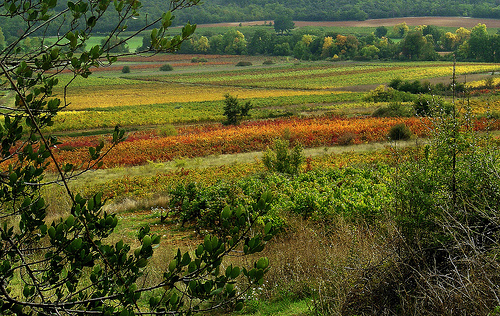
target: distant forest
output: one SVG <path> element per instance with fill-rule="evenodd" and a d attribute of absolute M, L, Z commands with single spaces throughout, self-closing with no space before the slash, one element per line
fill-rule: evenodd
<path fill-rule="evenodd" d="M 500 6 L 498 0 L 431 0 L 333 0 L 286 0 L 280 1 L 258 0 L 214 0 L 206 1 L 200 6 L 178 13 L 179 20 L 185 21 L 189 20 L 196 23 L 230 22 L 258 20 L 271 20 L 277 16 L 287 15 L 298 21 L 329 21 L 358 20 L 415 16 L 464 16 L 482 18 L 500 18 Z M 155 0 L 146 0 L 154 4 Z"/>
<path fill-rule="evenodd" d="M 258 0 L 210 0 L 191 8 L 177 11 L 175 21 L 177 25 L 187 22 L 200 24 L 205 23 L 232 22 L 260 20 L 272 21 L 277 17 L 287 16 L 297 21 L 327 21 L 356 20 L 416 16 L 464 16 L 482 18 L 500 18 L 500 5 L 498 0 L 395 0 L 284 0 L 280 1 Z M 128 25 L 129 30 L 138 30 L 147 22 L 159 17 L 160 13 L 168 10 L 169 1 L 159 0 L 142 0 L 143 8 L 139 17 Z M 19 34 L 25 26 L 23 21 L 14 19 L 0 18 L 0 26 L 6 38 L 13 37 Z M 107 33 L 110 27 L 116 23 L 117 19 L 111 12 L 106 18 L 106 22 L 94 31 L 101 33 Z M 59 30 L 55 29 L 45 29 L 43 35 L 56 35 Z M 58 6 L 61 10 L 67 2 L 61 2 Z"/>

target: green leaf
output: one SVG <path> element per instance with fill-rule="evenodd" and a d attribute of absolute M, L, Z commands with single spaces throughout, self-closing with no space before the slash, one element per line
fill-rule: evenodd
<path fill-rule="evenodd" d="M 171 261 L 168 268 L 170 272 L 172 272 L 176 269 L 177 265 L 177 260 L 175 259 Z"/>
<path fill-rule="evenodd" d="M 54 227 L 52 225 L 48 230 L 48 234 L 51 239 L 55 239 L 56 231 Z"/>
<path fill-rule="evenodd" d="M 243 309 L 244 305 L 244 303 L 240 301 L 241 302 L 238 302 L 235 306 L 234 310 L 237 311 L 241 311 Z"/>
<path fill-rule="evenodd" d="M 231 277 L 232 279 L 236 279 L 240 274 L 240 268 L 238 267 L 234 267 L 231 272 Z"/>
<path fill-rule="evenodd" d="M 143 241 L 142 239 L 143 247 L 147 247 L 151 245 L 152 241 L 150 236 L 149 235 L 145 235 L 147 236 L 144 236 Z"/>
<path fill-rule="evenodd" d="M 271 232 L 272 226 L 273 226 L 271 222 L 269 222 L 265 225 L 264 229 L 264 232 L 266 235 L 269 234 L 270 230 Z"/>
<path fill-rule="evenodd" d="M 205 235 L 204 242 L 204 247 L 207 252 L 211 252 L 212 250 L 212 245 L 211 240 L 209 235 L 207 235 L 206 237 Z"/>
<path fill-rule="evenodd" d="M 182 266 L 186 266 L 191 263 L 191 259 L 189 253 L 185 252 L 187 253 L 184 253 L 181 263 Z"/>
<path fill-rule="evenodd" d="M 23 290 L 23 294 L 25 297 L 29 297 L 33 295 L 34 291 L 34 287 L 27 285 L 25 285 Z"/>
<path fill-rule="evenodd" d="M 145 258 L 141 258 L 137 261 L 137 265 L 139 268 L 143 268 L 147 266 L 148 260 Z"/>
<path fill-rule="evenodd" d="M 221 218 L 224 220 L 230 217 L 231 215 L 231 211 L 232 213 L 230 206 L 228 205 L 226 205 L 223 210 L 221 214 Z"/>
<path fill-rule="evenodd" d="M 70 214 L 66 220 L 66 223 L 68 227 L 72 227 L 74 224 L 75 220 L 74 216 Z"/>
<path fill-rule="evenodd" d="M 266 269 L 269 265 L 269 259 L 266 257 L 261 257 L 258 261 L 256 265 L 258 269 Z"/>

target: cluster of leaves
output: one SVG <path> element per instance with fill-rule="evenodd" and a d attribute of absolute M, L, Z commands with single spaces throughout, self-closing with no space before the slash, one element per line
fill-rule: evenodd
<path fill-rule="evenodd" d="M 217 210 L 221 225 L 227 228 L 227 234 L 220 237 L 207 236 L 194 254 L 178 252 L 156 284 L 148 285 L 137 281 L 142 277 L 155 248 L 160 244 L 160 238 L 146 227 L 139 230 L 137 237 L 140 246 L 135 249 L 121 241 L 111 245 L 108 240 L 117 224 L 118 217 L 103 211 L 102 193 L 97 193 L 86 199 L 75 193 L 68 187 L 68 180 L 91 168 L 102 167 L 102 160 L 124 137 L 124 131 L 116 127 L 107 146 L 101 141 L 86 150 L 86 162 L 77 173 L 72 162 L 60 164 L 54 154 L 54 147 L 60 144 L 55 137 L 46 137 L 42 129 L 53 124 L 55 115 L 67 105 L 66 91 L 70 83 L 77 78 L 87 78 L 91 73 L 91 67 L 98 67 L 103 62 L 113 63 L 117 57 L 112 50 L 124 42 L 117 37 L 127 26 L 127 20 L 137 16 L 140 5 L 139 1 L 89 1 L 61 4 L 56 1 L 5 1 L 0 4 L 2 18 L 23 19 L 25 27 L 19 38 L 0 52 L 0 66 L 5 83 L 15 94 L 14 104 L 3 106 L 3 122 L 0 126 L 1 161 L 0 194 L 0 311 L 3 315 L 85 315 L 187 314 L 206 308 L 210 309 L 230 305 L 239 309 L 242 305 L 241 297 L 246 289 L 235 285 L 236 279 L 242 275 L 246 278 L 247 288 L 255 284 L 262 284 L 262 278 L 269 265 L 267 258 L 258 259 L 249 269 L 229 266 L 224 273 L 221 268 L 223 258 L 241 247 L 244 254 L 253 254 L 260 251 L 275 232 L 270 225 L 264 225 L 262 232 L 251 234 L 251 230 L 258 218 L 269 210 L 272 196 L 263 192 L 252 208 L 252 212 L 228 207 Z M 152 47 L 157 50 L 173 52 L 193 33 L 195 27 L 188 24 L 182 29 L 181 34 L 173 37 L 164 37 L 173 17 L 170 11 L 158 19 L 145 24 L 144 29 L 160 22 L 160 28 L 151 31 Z M 71 205 L 64 214 L 54 220 L 49 220 L 41 188 L 58 183 L 65 188 Z M 98 22 L 110 10 L 119 16 L 114 29 L 104 43 L 87 49 L 85 45 Z M 16 44 L 37 32 L 55 26 L 62 34 L 30 51 L 21 51 Z M 64 86 L 63 100 L 55 98 L 54 88 L 58 85 L 58 72 L 71 71 L 71 78 Z M 199 0 L 171 1 L 172 11 L 197 4 Z M 43 180 L 50 161 L 58 174 L 53 181 Z M 144 292 L 149 292 L 149 311 L 145 311 L 140 301 Z M 57 6 L 64 8 L 59 13 L 53 10 Z"/>

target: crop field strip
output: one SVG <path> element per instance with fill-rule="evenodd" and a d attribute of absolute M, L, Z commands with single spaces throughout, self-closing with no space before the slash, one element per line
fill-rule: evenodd
<path fill-rule="evenodd" d="M 90 194 L 93 192 L 103 192 L 106 197 L 111 198 L 123 196 L 133 196 L 137 198 L 150 198 L 159 192 L 167 192 L 177 185 L 194 182 L 206 185 L 213 185 L 225 181 L 236 181 L 250 175 L 265 171 L 261 162 L 253 162 L 251 163 L 239 163 L 206 168 L 179 169 L 170 171 L 163 171 L 159 170 L 152 175 L 144 176 L 135 176 L 118 178 L 108 181 L 90 186 L 85 186 L 86 194 Z M 380 150 L 369 152 L 348 152 L 340 154 L 327 154 L 309 159 L 309 167 L 314 169 L 323 170 L 366 164 L 387 162 L 394 158 L 390 150 Z M 155 190 L 150 190 L 153 186 Z"/>
<path fill-rule="evenodd" d="M 201 125 L 191 127 L 179 128 L 176 136 L 161 137 L 154 132 L 148 132 L 132 134 L 127 140 L 121 143 L 114 149 L 112 154 L 104 159 L 104 168 L 140 165 L 149 162 L 163 162 L 183 158 L 205 157 L 210 155 L 231 154 L 254 151 L 262 151 L 272 144 L 273 140 L 281 135 L 288 134 L 292 142 L 299 142 L 305 147 L 321 147 L 337 145 L 341 136 L 352 133 L 352 144 L 359 144 L 372 142 L 385 141 L 390 127 L 402 123 L 406 124 L 418 138 L 428 136 L 429 124 L 428 120 L 417 118 L 352 118 L 328 117 L 324 116 L 309 118 L 293 118 L 274 120 L 264 120 L 248 122 L 239 126 Z M 56 156 L 63 162 L 78 165 L 82 164 L 86 161 L 88 154 L 87 146 L 97 144 L 100 136 L 62 139 L 61 150 L 56 152 Z M 476 120 L 476 129 L 481 130 L 490 129 L 499 130 L 499 121 Z"/>
<path fill-rule="evenodd" d="M 448 62 L 415 62 L 413 63 L 384 63 L 356 64 L 352 66 L 329 64 L 322 66 L 291 66 L 269 69 L 248 69 L 240 71 L 229 71 L 206 74 L 199 74 L 195 73 L 162 75 L 152 78 L 143 78 L 141 79 L 174 82 L 251 87 L 293 89 L 331 89 L 349 86 L 386 83 L 395 78 L 400 77 L 408 79 L 428 79 L 437 77 L 450 76 L 452 72 L 452 64 Z M 458 63 L 456 69 L 456 73 L 461 74 L 492 71 L 500 70 L 500 65 L 473 63 Z"/>
<path fill-rule="evenodd" d="M 104 108 L 154 104 L 182 103 L 208 101 L 218 101 L 224 99 L 224 94 L 229 93 L 237 96 L 242 99 L 247 99 L 271 97 L 332 94 L 328 91 L 315 91 L 280 89 L 259 89 L 203 85 L 191 85 L 187 86 L 182 83 L 145 82 L 133 80 L 128 80 L 135 83 L 133 85 L 127 84 L 118 84 L 112 85 L 96 86 L 89 90 L 88 87 L 79 87 L 73 88 L 68 97 L 70 104 L 67 110 L 97 109 L 100 110 Z"/>

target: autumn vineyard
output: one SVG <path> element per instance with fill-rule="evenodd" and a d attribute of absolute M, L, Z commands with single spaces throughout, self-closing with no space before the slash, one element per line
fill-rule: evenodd
<path fill-rule="evenodd" d="M 70 180 L 69 186 L 87 198 L 101 191 L 106 203 L 103 209 L 121 219 L 110 240 L 122 239 L 133 244 L 140 226 L 147 224 L 165 240 L 152 258 L 147 273 L 169 269 L 168 263 L 176 248 L 188 249 L 211 233 L 223 239 L 228 232 L 221 230 L 221 210 L 231 207 L 251 208 L 267 191 L 274 199 L 256 229 L 279 232 L 263 251 L 271 266 L 264 283 L 255 285 L 246 295 L 247 304 L 238 315 L 351 315 L 370 315 L 422 309 L 422 314 L 444 315 L 458 309 L 458 315 L 497 315 L 500 304 L 497 300 L 498 288 L 488 283 L 498 276 L 493 272 L 498 266 L 498 230 L 487 230 L 498 222 L 495 206 L 497 195 L 496 180 L 500 123 L 500 65 L 492 63 L 433 61 L 301 61 L 288 57 L 159 54 L 149 57 L 138 56 L 124 57 L 110 67 L 93 68 L 90 78 L 73 78 L 69 72 L 61 72 L 54 93 L 68 104 L 45 130 L 59 140 L 51 149 Z M 484 228 L 484 256 L 473 257 L 462 243 L 469 232 L 460 225 L 468 220 Z M 42 188 L 51 217 L 64 215 L 68 202 L 61 187 Z M 237 124 L 227 124 L 224 108 L 227 95 L 235 96 L 240 103 L 251 102 L 251 111 Z M 466 255 L 455 270 L 443 258 L 443 252 L 458 239 Z M 289 164 L 296 152 L 299 170 L 291 174 L 277 170 L 280 150 Z M 87 163 L 97 148 L 103 152 L 112 149 L 98 165 Z M 124 139 L 115 145 L 111 132 L 116 125 L 126 131 Z M 243 258 L 226 258 L 222 265 L 231 276 L 231 266 Z M 57 178 L 54 162 L 47 164 L 49 182 Z M 4 93 L 4 105 L 13 100 L 13 92 Z M 159 70 L 166 62 L 173 66 L 172 72 Z M 461 299 L 447 301 L 448 290 Z M 461 279 L 466 273 L 477 274 L 476 279 Z M 250 66 L 236 67 L 240 61 L 251 61 Z M 454 216 L 466 208 L 472 215 Z M 67 91 L 58 87 L 73 81 Z M 417 251 L 419 255 L 407 252 L 405 246 Z M 411 87 L 425 91 L 412 94 Z M 73 179 L 90 166 L 91 170 Z M 147 304 L 140 299 L 138 309 Z M 232 314 L 230 307 L 222 313 Z M 1 167 L 9 168 L 6 160 Z"/>

